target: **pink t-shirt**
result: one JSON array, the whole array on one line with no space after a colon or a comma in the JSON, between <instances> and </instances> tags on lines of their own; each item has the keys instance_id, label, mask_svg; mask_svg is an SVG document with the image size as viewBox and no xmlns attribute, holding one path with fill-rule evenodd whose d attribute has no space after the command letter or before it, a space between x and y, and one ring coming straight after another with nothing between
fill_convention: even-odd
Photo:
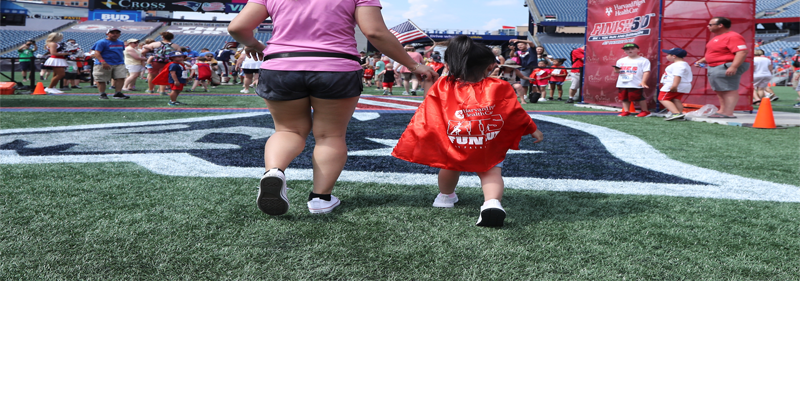
<instances>
[{"instance_id":1,"label":"pink t-shirt","mask_svg":"<svg viewBox=\"0 0 800 420\"><path fill-rule=\"evenodd\" d=\"M311 51L346 53L357 57L359 55L355 38L355 7L372 6L381 7L380 0L306 0L302 2L274 0L248 0L249 3L256 3L265 6L273 22L273 34L264 51L265 55L277 53ZM360 62L343 58L309 57L291 57L263 61L262 69L289 71L327 71L344 72L361 70Z\"/></svg>"},{"instance_id":2,"label":"pink t-shirt","mask_svg":"<svg viewBox=\"0 0 800 420\"><path fill-rule=\"evenodd\" d=\"M424 61L422 55L416 52L407 52L407 53L414 61L418 63L422 63ZM407 67L403 66L401 66L400 73L411 73L411 72Z\"/></svg>"}]
</instances>

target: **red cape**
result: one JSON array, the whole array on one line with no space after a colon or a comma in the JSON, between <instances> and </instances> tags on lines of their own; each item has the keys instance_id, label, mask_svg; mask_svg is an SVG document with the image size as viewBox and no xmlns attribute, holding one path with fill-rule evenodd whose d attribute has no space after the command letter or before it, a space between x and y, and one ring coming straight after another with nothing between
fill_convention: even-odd
<instances>
[{"instance_id":1,"label":"red cape","mask_svg":"<svg viewBox=\"0 0 800 420\"><path fill-rule=\"evenodd\" d=\"M518 149L521 137L536 131L537 126L517 101L516 94L509 83L495 78L486 78L477 83L449 83L446 77L442 77L433 85L392 152L394 157L411 162L439 168L467 172L485 172L503 161L509 149Z\"/></svg>"},{"instance_id":2,"label":"red cape","mask_svg":"<svg viewBox=\"0 0 800 420\"><path fill-rule=\"evenodd\" d=\"M165 65L159 73L152 80L153 85L169 85L169 67L171 62Z\"/></svg>"}]
</instances>

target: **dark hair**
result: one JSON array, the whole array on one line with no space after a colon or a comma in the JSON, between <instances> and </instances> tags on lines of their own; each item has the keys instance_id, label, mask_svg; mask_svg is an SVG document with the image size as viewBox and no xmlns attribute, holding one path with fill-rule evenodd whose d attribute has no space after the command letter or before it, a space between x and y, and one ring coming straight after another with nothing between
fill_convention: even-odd
<instances>
[{"instance_id":1,"label":"dark hair","mask_svg":"<svg viewBox=\"0 0 800 420\"><path fill-rule=\"evenodd\" d=\"M170 33L172 32L164 31L166 32L162 32L160 35L164 40L168 41L172 41L174 38L174 34Z\"/></svg>"},{"instance_id":2,"label":"dark hair","mask_svg":"<svg viewBox=\"0 0 800 420\"><path fill-rule=\"evenodd\" d=\"M726 28L730 28L732 24L731 20L725 17L716 17L713 19L716 19L717 23L725 27Z\"/></svg>"},{"instance_id":3,"label":"dark hair","mask_svg":"<svg viewBox=\"0 0 800 420\"><path fill-rule=\"evenodd\" d=\"M476 43L470 38L464 35L460 35L450 39L449 46L445 52L444 57L444 61L448 65L449 71L448 80L452 82L459 80L467 82L476 82L481 80L487 67L495 62L495 57L490 48L483 45Z\"/></svg>"}]
</instances>

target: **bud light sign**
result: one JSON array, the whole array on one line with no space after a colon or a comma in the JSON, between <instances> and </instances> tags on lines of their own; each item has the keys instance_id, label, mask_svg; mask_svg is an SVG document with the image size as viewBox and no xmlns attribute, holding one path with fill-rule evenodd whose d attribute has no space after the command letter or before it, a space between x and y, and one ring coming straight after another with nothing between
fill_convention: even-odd
<instances>
[{"instance_id":1,"label":"bud light sign","mask_svg":"<svg viewBox=\"0 0 800 420\"><path fill-rule=\"evenodd\" d=\"M128 22L142 22L142 11L127 11L105 10L92 10L89 14L89 20Z\"/></svg>"}]
</instances>

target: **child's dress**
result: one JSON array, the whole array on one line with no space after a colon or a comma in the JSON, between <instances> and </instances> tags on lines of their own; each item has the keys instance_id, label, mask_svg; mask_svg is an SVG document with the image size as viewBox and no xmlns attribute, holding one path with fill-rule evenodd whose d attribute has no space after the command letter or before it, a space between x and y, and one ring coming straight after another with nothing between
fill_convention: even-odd
<instances>
[{"instance_id":1,"label":"child's dress","mask_svg":"<svg viewBox=\"0 0 800 420\"><path fill-rule=\"evenodd\" d=\"M431 88L398 142L392 153L394 157L411 162L439 168L465 172L485 172L501 163L509 149L518 150L521 137L536 132L537 126L517 101L516 92L507 82L494 78L486 78L476 83L450 83L447 77L441 77Z\"/></svg>"}]
</instances>

